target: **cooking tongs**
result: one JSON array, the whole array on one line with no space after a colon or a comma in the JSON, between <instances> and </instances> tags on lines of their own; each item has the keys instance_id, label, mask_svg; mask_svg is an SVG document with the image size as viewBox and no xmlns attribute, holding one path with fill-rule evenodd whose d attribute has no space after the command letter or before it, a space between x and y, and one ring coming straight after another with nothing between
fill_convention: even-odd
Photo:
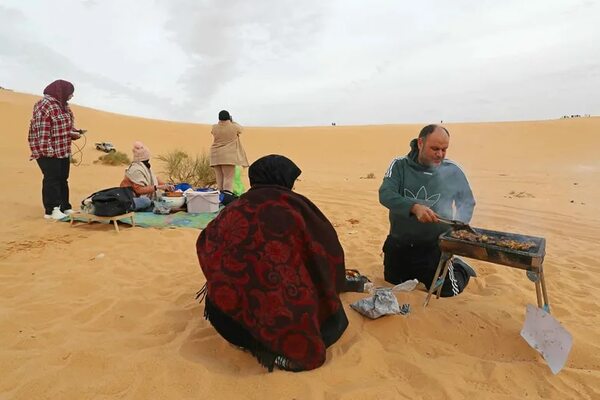
<instances>
[{"instance_id":1,"label":"cooking tongs","mask_svg":"<svg viewBox=\"0 0 600 400\"><path fill-rule=\"evenodd\" d=\"M444 223L449 225L455 230L466 230L471 233L476 234L478 234L470 225L461 221L448 219L438 216L438 218L439 222Z\"/></svg>"}]
</instances>

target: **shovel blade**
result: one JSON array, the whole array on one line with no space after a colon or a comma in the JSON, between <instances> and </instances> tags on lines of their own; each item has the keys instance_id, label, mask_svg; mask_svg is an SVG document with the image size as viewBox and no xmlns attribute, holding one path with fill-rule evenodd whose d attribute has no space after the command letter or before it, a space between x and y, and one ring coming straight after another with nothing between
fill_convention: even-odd
<instances>
[{"instance_id":1,"label":"shovel blade","mask_svg":"<svg viewBox=\"0 0 600 400\"><path fill-rule=\"evenodd\" d=\"M571 349L573 340L571 335L557 320L544 310L528 303L526 311L526 316L521 335L529 345L541 354L554 374L556 374L564 367Z\"/></svg>"}]
</instances>

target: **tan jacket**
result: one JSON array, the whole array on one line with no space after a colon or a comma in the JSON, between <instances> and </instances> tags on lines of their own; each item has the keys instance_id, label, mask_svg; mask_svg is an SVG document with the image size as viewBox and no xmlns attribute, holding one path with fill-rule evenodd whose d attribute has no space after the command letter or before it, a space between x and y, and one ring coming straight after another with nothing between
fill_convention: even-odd
<instances>
[{"instance_id":1,"label":"tan jacket","mask_svg":"<svg viewBox=\"0 0 600 400\"><path fill-rule=\"evenodd\" d=\"M211 166L222 165L237 165L247 167L248 163L246 154L242 146L239 136L242 132L242 127L236 123L229 121L219 121L218 124L213 125L211 132L214 138L210 151L210 162Z\"/></svg>"}]
</instances>

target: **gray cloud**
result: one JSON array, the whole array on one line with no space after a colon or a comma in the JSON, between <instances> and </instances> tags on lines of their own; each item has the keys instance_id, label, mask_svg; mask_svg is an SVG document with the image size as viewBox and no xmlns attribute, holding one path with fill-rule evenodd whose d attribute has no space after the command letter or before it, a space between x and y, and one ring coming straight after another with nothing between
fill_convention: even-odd
<instances>
[{"instance_id":1,"label":"gray cloud","mask_svg":"<svg viewBox=\"0 0 600 400\"><path fill-rule=\"evenodd\" d=\"M209 103L215 94L233 79L244 74L248 67L266 60L276 60L292 53L303 46L309 46L317 37L324 16L322 2L312 0L300 3L292 0L269 1L263 0L250 2L241 0L224 1L218 0L201 1L189 0L176 2L164 2L169 18L165 28L172 34L171 38L190 56L188 68L180 79L189 98L189 103Z\"/></svg>"},{"instance_id":2,"label":"gray cloud","mask_svg":"<svg viewBox=\"0 0 600 400\"><path fill-rule=\"evenodd\" d=\"M172 99L155 95L134 86L130 87L113 79L99 74L91 73L77 66L72 60L43 44L33 41L20 27L27 22L26 16L20 11L0 6L0 20L5 21L0 27L0 41L2 45L0 49L0 59L11 60L12 65L19 67L14 70L14 74L22 74L22 78L30 83L29 90L39 94L46 85L56 79L65 79L74 83L76 87L76 95L75 102L90 106L94 103L91 96L84 91L77 90L80 84L94 90L96 96L102 93L103 97L123 102L132 102L148 106L154 110L154 116L158 115L163 118L177 118L182 116L179 108L172 104ZM26 70L19 71L21 66L27 66ZM0 60L0 66L4 65ZM132 108L131 112L135 112Z\"/></svg>"},{"instance_id":3,"label":"gray cloud","mask_svg":"<svg viewBox=\"0 0 600 400\"><path fill-rule=\"evenodd\" d=\"M59 77L77 82L77 103L111 111L151 117L200 122L214 121L218 109L228 108L242 123L256 125L358 124L377 123L555 118L564 114L600 114L600 95L593 89L600 85L600 49L596 43L600 30L596 16L600 14L600 3L592 1L529 0L486 1L456 0L450 4L440 0L426 0L416 3L381 0L369 5L359 0L303 1L182 0L175 2L156 0L140 6L137 2L115 0L75 2L56 0L50 3L39 0L4 0L0 10L0 85L18 90L38 92L50 81ZM44 16L57 8L65 10L70 29L46 23Z\"/></svg>"}]
</instances>

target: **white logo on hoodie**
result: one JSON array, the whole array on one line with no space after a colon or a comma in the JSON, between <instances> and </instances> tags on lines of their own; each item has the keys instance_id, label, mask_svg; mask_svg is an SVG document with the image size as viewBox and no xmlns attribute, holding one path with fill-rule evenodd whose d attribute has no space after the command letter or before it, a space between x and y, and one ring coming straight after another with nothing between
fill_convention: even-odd
<instances>
[{"instance_id":1,"label":"white logo on hoodie","mask_svg":"<svg viewBox=\"0 0 600 400\"><path fill-rule=\"evenodd\" d=\"M416 195L408 189L404 188L404 197L416 200L421 204L426 205L431 208L440 200L441 194L439 193L428 196L427 189L423 186L421 186Z\"/></svg>"}]
</instances>

